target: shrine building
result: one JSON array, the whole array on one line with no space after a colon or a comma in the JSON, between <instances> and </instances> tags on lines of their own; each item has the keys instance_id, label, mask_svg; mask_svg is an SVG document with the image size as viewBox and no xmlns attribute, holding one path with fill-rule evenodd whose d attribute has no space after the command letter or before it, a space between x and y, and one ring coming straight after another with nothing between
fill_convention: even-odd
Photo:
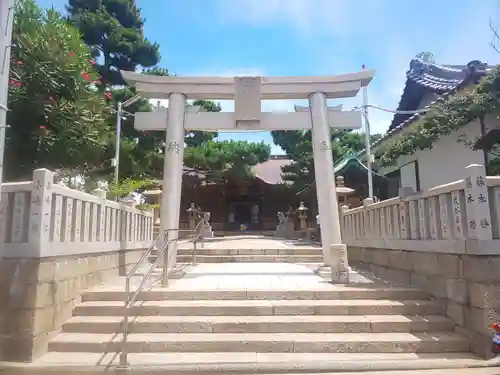
<instances>
[{"instance_id":1,"label":"shrine building","mask_svg":"<svg viewBox=\"0 0 500 375\"><path fill-rule=\"evenodd\" d=\"M315 223L318 212L316 191L313 183L300 191L294 188L282 178L282 167L293 162L284 155L272 155L270 159L253 167L253 178L247 181L228 181L224 183L205 182L205 174L184 166L181 202L180 227L188 227L188 215L187 210L193 202L199 210L211 213L210 222L214 231L238 231L243 223L248 231L272 231L276 229L277 219L277 213L297 209L302 200L308 208L308 221L312 227ZM354 156L347 156L335 164L334 170L337 180L336 190L340 205L346 205L352 208L360 206L363 198L367 197L367 170L365 165ZM158 205L161 201L161 188L162 182L158 181L156 188L144 192L148 203ZM386 178L373 172L374 184L378 195L385 199L386 183ZM155 222L159 225L160 215L160 209L155 209Z\"/></svg>"}]
</instances>

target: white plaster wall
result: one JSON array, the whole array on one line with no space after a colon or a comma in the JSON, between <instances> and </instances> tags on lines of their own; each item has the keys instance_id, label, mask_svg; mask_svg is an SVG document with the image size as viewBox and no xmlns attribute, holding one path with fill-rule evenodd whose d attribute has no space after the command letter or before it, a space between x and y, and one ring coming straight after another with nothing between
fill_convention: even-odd
<instances>
[{"instance_id":1,"label":"white plaster wall","mask_svg":"<svg viewBox=\"0 0 500 375\"><path fill-rule=\"evenodd\" d=\"M465 173L464 168L471 164L484 164L484 153L481 151L474 151L457 140L464 134L468 139L473 140L481 135L481 127L479 121L477 120L455 132L451 133L450 135L442 138L435 143L432 149L418 151L413 155L401 157L395 165L390 167L381 169L380 173L385 174L398 169L404 165L411 161L417 160L419 169L420 186L421 190L426 190L435 186L455 181L463 178ZM401 178L401 187L413 186L414 182L411 177L406 173L402 173Z\"/></svg>"}]
</instances>

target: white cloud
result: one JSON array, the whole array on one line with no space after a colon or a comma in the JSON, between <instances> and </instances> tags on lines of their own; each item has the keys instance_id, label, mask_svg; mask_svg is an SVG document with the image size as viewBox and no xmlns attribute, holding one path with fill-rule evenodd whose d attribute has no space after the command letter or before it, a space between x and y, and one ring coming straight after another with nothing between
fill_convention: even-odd
<instances>
[{"instance_id":1,"label":"white cloud","mask_svg":"<svg viewBox=\"0 0 500 375\"><path fill-rule=\"evenodd\" d=\"M322 33L347 35L357 30L370 18L374 11L380 9L380 2L376 0L364 0L361 7L359 1L349 0L233 0L229 1L219 0L218 7L220 20L227 23L237 23L244 22L254 26L263 26L281 24L295 28L307 35Z\"/></svg>"},{"instance_id":2,"label":"white cloud","mask_svg":"<svg viewBox=\"0 0 500 375\"><path fill-rule=\"evenodd\" d=\"M437 63L462 65L476 58L494 65L500 61L500 57L489 45L492 36L488 20L500 13L500 3L496 0L484 0L473 2L462 1L452 7L440 2L431 5L424 2L414 7L407 3L388 0L236 0L230 1L220 0L218 11L221 21L231 24L244 24L256 27L280 26L288 28L305 42L304 52L309 54L311 63L309 69L314 74L334 74L359 70L364 58L378 65L371 67L377 70L375 78L369 89L369 103L394 110L399 102L405 82L410 60L418 53L424 51L434 52ZM386 132L394 114L371 109L370 118L373 132ZM342 100L346 109L361 103L361 98ZM500 19L496 22L500 27Z\"/></svg>"},{"instance_id":3,"label":"white cloud","mask_svg":"<svg viewBox=\"0 0 500 375\"><path fill-rule=\"evenodd\" d=\"M455 19L452 27L445 29L434 38L416 38L412 40L404 39L399 36L391 37L387 42L383 51L386 56L384 64L378 69L373 83L370 87L370 103L379 105L386 108L393 109L397 107L403 90L410 61L419 51L430 51L434 53L436 62L441 64L464 65L473 60L480 60L493 65L500 62L500 57L490 45L492 33L489 26L489 21L493 14L500 13L499 3L487 0L479 2L473 2L470 7L465 8L453 15ZM385 132L391 122L393 114L383 112L371 109L372 132Z\"/></svg>"},{"instance_id":4,"label":"white cloud","mask_svg":"<svg viewBox=\"0 0 500 375\"><path fill-rule=\"evenodd\" d=\"M304 51L310 54L309 74L325 75L357 71L365 58L377 65L368 67L376 69L376 75L369 89L369 103L389 109L396 109L402 93L410 60L418 53L424 51L434 52L437 63L463 65L475 58L493 64L500 62L500 56L489 45L492 34L488 24L492 15L500 14L500 4L494 0L471 2L467 7L455 7L452 14L442 14L443 28L435 27L428 31L424 22L427 16L421 16L412 22L395 18L400 6L391 1L349 0L257 0L220 0L218 11L221 20L228 23L245 23L256 27L276 25L287 27L309 41ZM230 69L220 66L197 75L233 76L238 75L266 75L266 69L261 67ZM385 133L394 114L370 109L371 129L373 133ZM262 107L264 111L293 111L294 101L264 101ZM339 53L338 42L348 42L352 33L363 34L367 41L363 46L357 37L348 53ZM362 103L359 94L358 97L337 101L343 103L346 110ZM225 112L234 110L233 102L225 101L221 103ZM388 5L392 4L396 10L389 11ZM500 18L497 23L500 27Z\"/></svg>"}]
</instances>

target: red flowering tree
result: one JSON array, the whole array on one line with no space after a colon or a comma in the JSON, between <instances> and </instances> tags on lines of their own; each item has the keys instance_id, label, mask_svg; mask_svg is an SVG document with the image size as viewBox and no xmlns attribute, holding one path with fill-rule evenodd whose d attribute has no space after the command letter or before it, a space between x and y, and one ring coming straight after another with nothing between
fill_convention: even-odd
<instances>
[{"instance_id":1,"label":"red flowering tree","mask_svg":"<svg viewBox=\"0 0 500 375\"><path fill-rule=\"evenodd\" d=\"M13 46L11 52L11 69L9 85L8 120L10 127L7 131L5 162L5 180L14 180L29 177L33 169L43 167L55 170L73 170L79 174L84 174L89 170L100 166L105 162L103 152L110 136L106 122L106 97L96 89L99 81L89 49L81 39L78 31L68 24L60 14L53 10L41 10L33 0L20 0L16 9L13 31Z\"/></svg>"}]
</instances>

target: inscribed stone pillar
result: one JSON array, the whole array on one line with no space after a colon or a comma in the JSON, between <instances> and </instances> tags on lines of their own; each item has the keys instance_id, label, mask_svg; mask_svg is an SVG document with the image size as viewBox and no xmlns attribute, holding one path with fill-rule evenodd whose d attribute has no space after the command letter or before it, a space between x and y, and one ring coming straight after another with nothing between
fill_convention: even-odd
<instances>
[{"instance_id":1,"label":"inscribed stone pillar","mask_svg":"<svg viewBox=\"0 0 500 375\"><path fill-rule=\"evenodd\" d=\"M179 93L172 93L169 97L169 101L165 147L164 171L163 176L161 211L161 218L160 220L162 229L177 229L179 226L179 217L181 202L182 172L183 168L184 136L184 121L185 117L186 95ZM167 231L167 240L171 241L164 257L164 271L167 272L167 270L175 266L177 255L177 245L175 240L178 238L178 232L174 230Z\"/></svg>"},{"instance_id":2,"label":"inscribed stone pillar","mask_svg":"<svg viewBox=\"0 0 500 375\"><path fill-rule=\"evenodd\" d=\"M320 220L320 224L323 252L325 265L331 267L332 282L348 282L348 268L347 259L339 259L346 256L345 245L342 246L339 217L338 204L335 187L335 179L333 167L333 160L331 151L330 134L326 96L324 93L314 93L309 96L309 101L312 126L312 136L316 183Z\"/></svg>"}]
</instances>

